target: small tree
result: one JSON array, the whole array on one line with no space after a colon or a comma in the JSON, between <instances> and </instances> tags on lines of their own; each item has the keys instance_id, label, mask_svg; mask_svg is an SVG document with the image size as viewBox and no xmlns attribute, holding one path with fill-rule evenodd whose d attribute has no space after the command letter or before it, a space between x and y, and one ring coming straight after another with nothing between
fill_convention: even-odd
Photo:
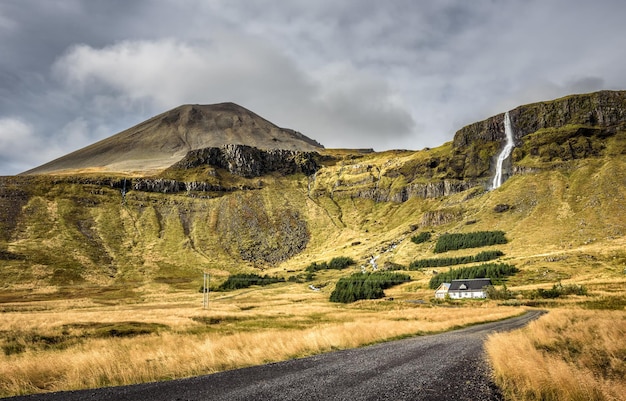
<instances>
[{"instance_id":1,"label":"small tree","mask_svg":"<svg viewBox=\"0 0 626 401\"><path fill-rule=\"evenodd\" d=\"M513 298L513 295L511 291L507 288L506 284L503 284L502 288L503 289L499 290L494 286L489 286L486 291L487 297L487 298L497 300L507 300Z\"/></svg>"},{"instance_id":2,"label":"small tree","mask_svg":"<svg viewBox=\"0 0 626 401\"><path fill-rule=\"evenodd\" d=\"M419 234L411 237L411 241L416 244L424 243L425 242L431 239L431 233L429 232L422 232Z\"/></svg>"}]
</instances>

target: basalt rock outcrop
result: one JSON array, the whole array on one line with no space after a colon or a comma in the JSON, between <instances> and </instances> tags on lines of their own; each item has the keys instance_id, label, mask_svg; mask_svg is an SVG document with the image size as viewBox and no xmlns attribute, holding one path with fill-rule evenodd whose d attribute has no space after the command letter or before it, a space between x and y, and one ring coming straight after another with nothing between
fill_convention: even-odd
<instances>
[{"instance_id":1,"label":"basalt rock outcrop","mask_svg":"<svg viewBox=\"0 0 626 401\"><path fill-rule=\"evenodd\" d=\"M347 197L369 199L378 202L390 202L401 203L413 198L428 199L436 198L453 195L467 190L479 184L468 181L446 180L441 181L436 181L428 183L412 183L399 190L395 190L391 188L378 188L374 187L352 191L348 188L342 188L336 189L333 193L333 197Z\"/></svg>"},{"instance_id":2,"label":"basalt rock outcrop","mask_svg":"<svg viewBox=\"0 0 626 401\"><path fill-rule=\"evenodd\" d=\"M232 192L236 190L247 190L258 189L258 187L247 186L229 187L202 181L179 181L170 179L156 178L136 178L134 179L129 179L127 189L141 192L168 193L193 192L208 192L221 193Z\"/></svg>"},{"instance_id":3,"label":"basalt rock outcrop","mask_svg":"<svg viewBox=\"0 0 626 401\"><path fill-rule=\"evenodd\" d=\"M301 173L308 175L314 174L320 167L317 161L320 155L316 152L305 152L282 149L274 149L264 150L254 147L243 145L230 144L220 147L213 147L190 151L182 160L172 166L171 169L189 169L204 165L225 169L232 174L248 178L259 177L266 174L277 172L286 175Z\"/></svg>"}]
</instances>

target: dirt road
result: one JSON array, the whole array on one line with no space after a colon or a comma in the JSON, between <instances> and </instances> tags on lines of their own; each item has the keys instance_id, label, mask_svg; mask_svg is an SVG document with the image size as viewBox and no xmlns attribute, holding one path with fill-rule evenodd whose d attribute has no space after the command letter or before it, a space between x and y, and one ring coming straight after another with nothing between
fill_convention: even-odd
<instances>
[{"instance_id":1,"label":"dirt road","mask_svg":"<svg viewBox=\"0 0 626 401\"><path fill-rule=\"evenodd\" d=\"M187 379L119 387L18 397L9 400L79 401L128 400L172 401L177 400L350 400L421 400L425 401L446 400L500 400L500 394L489 378L488 369L484 359L483 344L488 333L519 328L542 315L541 311L532 311L520 317L441 334L411 338L362 348L328 353L312 357L230 371Z\"/></svg>"}]
</instances>

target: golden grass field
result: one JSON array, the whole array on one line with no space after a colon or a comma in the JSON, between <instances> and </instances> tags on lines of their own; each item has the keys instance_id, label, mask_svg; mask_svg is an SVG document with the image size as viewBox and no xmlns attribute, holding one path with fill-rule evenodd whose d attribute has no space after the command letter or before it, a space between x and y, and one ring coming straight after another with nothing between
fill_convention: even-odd
<instances>
[{"instance_id":1,"label":"golden grass field","mask_svg":"<svg viewBox=\"0 0 626 401\"><path fill-rule=\"evenodd\" d=\"M522 313L523 309L517 307L497 306L490 302L477 302L454 308L411 303L401 300L387 300L360 302L350 305L331 304L327 300L328 294L309 291L302 285L277 285L273 288L255 288L228 293L213 293L207 310L202 308L202 294L147 294L142 303L103 305L86 300L56 301L4 304L0 319L4 347L22 347L19 353L0 355L0 396L127 384L184 377L283 360L404 337L444 331L456 327L501 319Z\"/></svg>"},{"instance_id":2,"label":"golden grass field","mask_svg":"<svg viewBox=\"0 0 626 401\"><path fill-rule=\"evenodd\" d=\"M486 345L487 351L495 372L496 383L502 388L508 400L623 400L626 394L626 315L623 310L609 311L584 310L563 308L554 310L520 330L514 332L497 334L490 337Z\"/></svg>"},{"instance_id":3,"label":"golden grass field","mask_svg":"<svg viewBox=\"0 0 626 401\"><path fill-rule=\"evenodd\" d=\"M329 287L317 292L309 290L306 284L285 283L228 292L211 292L208 309L202 306L202 293L166 292L155 286L138 289L143 295L141 299L95 300L88 298L3 303L0 307L0 344L4 351L0 356L0 396L89 388L174 379L295 358L405 337L439 332L478 323L497 320L521 314L532 304L550 312L520 331L493 335L487 342L487 356L493 368L495 380L510 400L619 400L625 389L626 349L624 338L626 327L622 292L625 282L622 278L592 285L587 296L570 296L554 300L534 301L521 296L507 302L494 300L433 302L431 292L411 283L387 290L385 300L361 301L349 305L328 303ZM602 308L589 311L586 306ZM520 294L529 289L522 286Z\"/></svg>"}]
</instances>

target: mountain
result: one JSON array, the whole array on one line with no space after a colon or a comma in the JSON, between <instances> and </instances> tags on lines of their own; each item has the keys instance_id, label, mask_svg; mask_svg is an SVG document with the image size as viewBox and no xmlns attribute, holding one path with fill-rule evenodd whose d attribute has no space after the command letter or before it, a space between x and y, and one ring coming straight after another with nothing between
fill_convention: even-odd
<instances>
[{"instance_id":1,"label":"mountain","mask_svg":"<svg viewBox=\"0 0 626 401\"><path fill-rule=\"evenodd\" d=\"M59 173L86 172L152 173L162 170L179 161L190 151L205 148L223 146L229 144L241 144L263 149L280 149L310 151L322 148L320 144L293 130L280 128L250 111L233 103L221 103L210 105L184 105L166 112L106 139L23 173L27 175Z\"/></svg>"},{"instance_id":2,"label":"mountain","mask_svg":"<svg viewBox=\"0 0 626 401\"><path fill-rule=\"evenodd\" d=\"M452 140L436 148L413 151L370 152L361 150L325 149L291 131L280 130L233 105L222 105L227 121L191 117L210 114L199 106L183 106L106 140L21 176L0 177L0 283L25 299L62 296L65 287L103 288L136 297L136 286L150 285L197 291L205 269L219 282L232 273L265 272L320 288L331 284L326 275L310 276L304 270L309 264L348 255L364 266L407 266L416 259L432 257L433 240L417 245L410 240L413 235L428 231L434 240L444 233L502 230L510 242L497 248L522 272L509 280L511 285L523 286L569 280L594 284L623 278L626 238L626 91L602 91L520 106L510 111L515 147L503 166L506 180L497 190L490 190L497 157L505 143L503 113L459 129ZM200 125L220 127L233 139L241 131L246 143L200 142L199 135L182 135ZM128 175L130 164L140 165L149 156L161 161L159 172ZM415 274L417 288L427 288L428 273ZM115 167L123 160L112 149L128 158L121 174ZM258 134L266 145L261 148L250 142ZM467 256L476 251L451 251L450 256ZM67 168L73 172L62 175L47 174ZM262 126L277 136L260 135Z\"/></svg>"}]
</instances>

